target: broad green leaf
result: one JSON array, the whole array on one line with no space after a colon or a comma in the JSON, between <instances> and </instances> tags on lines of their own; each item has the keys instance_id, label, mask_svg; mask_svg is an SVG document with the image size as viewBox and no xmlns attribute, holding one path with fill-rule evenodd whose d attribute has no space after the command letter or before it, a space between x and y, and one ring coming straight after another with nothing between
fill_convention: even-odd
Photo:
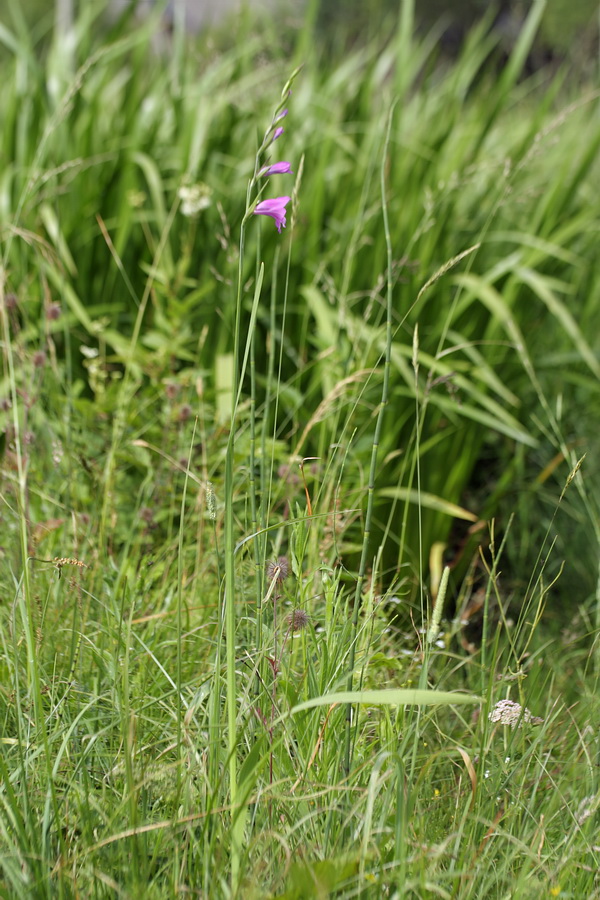
<instances>
[{"instance_id":1,"label":"broad green leaf","mask_svg":"<svg viewBox=\"0 0 600 900\"><path fill-rule=\"evenodd\" d=\"M412 503L443 513L452 517L474 522L478 522L478 517L469 511L438 496L428 493L400 487L383 488L377 492L379 496L389 497L394 499L407 500Z\"/></svg>"},{"instance_id":2,"label":"broad green leaf","mask_svg":"<svg viewBox=\"0 0 600 900\"><path fill-rule=\"evenodd\" d=\"M383 690L349 691L337 692L310 699L292 708L290 715L294 715L305 710L320 706L330 706L334 704L364 704L372 706L382 705L399 706L425 706L455 704L474 704L480 702L480 698L473 695L423 689L391 689Z\"/></svg>"}]
</instances>

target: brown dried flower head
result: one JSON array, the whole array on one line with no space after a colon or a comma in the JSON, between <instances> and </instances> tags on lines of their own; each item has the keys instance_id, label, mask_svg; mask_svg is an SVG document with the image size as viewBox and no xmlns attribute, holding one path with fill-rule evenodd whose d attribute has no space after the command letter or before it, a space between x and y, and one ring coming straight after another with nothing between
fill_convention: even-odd
<instances>
[{"instance_id":1,"label":"brown dried flower head","mask_svg":"<svg viewBox=\"0 0 600 900\"><path fill-rule=\"evenodd\" d=\"M75 558L69 558L65 557L59 558L57 557L52 560L53 564L60 570L67 565L72 566L76 566L82 568L88 568L85 563Z\"/></svg>"},{"instance_id":2,"label":"brown dried flower head","mask_svg":"<svg viewBox=\"0 0 600 900\"><path fill-rule=\"evenodd\" d=\"M169 400L174 400L177 396L179 392L179 384L172 382L166 382L165 387L165 394Z\"/></svg>"},{"instance_id":3,"label":"brown dried flower head","mask_svg":"<svg viewBox=\"0 0 600 900\"><path fill-rule=\"evenodd\" d=\"M289 559L285 556L280 556L274 561L272 560L267 563L266 573L267 580L270 584L274 579L278 584L282 584L286 580L289 575L290 570Z\"/></svg>"},{"instance_id":4,"label":"brown dried flower head","mask_svg":"<svg viewBox=\"0 0 600 900\"><path fill-rule=\"evenodd\" d=\"M302 609L295 609L287 616L287 622L290 629L295 633L304 629L308 626L310 619L309 615Z\"/></svg>"}]
</instances>

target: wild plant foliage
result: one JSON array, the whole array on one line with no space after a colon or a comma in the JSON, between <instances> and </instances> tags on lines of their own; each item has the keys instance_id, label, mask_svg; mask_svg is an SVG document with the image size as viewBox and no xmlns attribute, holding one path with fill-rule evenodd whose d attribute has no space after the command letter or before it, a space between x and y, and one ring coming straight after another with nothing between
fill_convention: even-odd
<instances>
[{"instance_id":1,"label":"wild plant foliage","mask_svg":"<svg viewBox=\"0 0 600 900\"><path fill-rule=\"evenodd\" d=\"M508 61L498 75L496 35L480 24L453 63L436 59L437 32L415 38L408 1L387 37L337 57L320 55L309 20L300 33L248 19L243 41L223 32L189 40L176 27L165 55L155 41L159 20L104 26L84 4L73 32L42 41L10 0L10 21L1 24L0 169L1 476L0 623L0 891L8 896L399 897L525 897L598 895L598 554L597 397L600 380L598 290L598 91L560 73L525 76L525 65L545 4L534 3Z\"/></svg>"}]
</instances>

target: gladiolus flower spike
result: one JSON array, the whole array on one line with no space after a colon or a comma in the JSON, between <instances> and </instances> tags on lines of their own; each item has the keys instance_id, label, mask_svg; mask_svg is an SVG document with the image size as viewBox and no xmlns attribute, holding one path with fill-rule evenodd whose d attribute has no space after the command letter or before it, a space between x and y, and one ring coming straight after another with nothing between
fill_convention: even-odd
<instances>
[{"instance_id":1,"label":"gladiolus flower spike","mask_svg":"<svg viewBox=\"0 0 600 900\"><path fill-rule=\"evenodd\" d=\"M288 162L282 161L269 166L265 166L258 174L264 177L276 174L287 174L289 173L294 174L291 169L291 164Z\"/></svg>"},{"instance_id":2,"label":"gladiolus flower spike","mask_svg":"<svg viewBox=\"0 0 600 900\"><path fill-rule=\"evenodd\" d=\"M286 211L285 207L291 198L288 195L262 201L257 204L253 211L254 215L265 215L273 218L279 232L281 232L281 228L286 226Z\"/></svg>"}]
</instances>

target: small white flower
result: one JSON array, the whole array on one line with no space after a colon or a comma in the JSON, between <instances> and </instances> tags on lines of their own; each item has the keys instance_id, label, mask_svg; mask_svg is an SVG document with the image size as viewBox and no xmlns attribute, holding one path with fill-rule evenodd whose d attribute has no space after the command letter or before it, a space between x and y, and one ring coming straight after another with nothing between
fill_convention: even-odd
<instances>
[{"instance_id":1,"label":"small white flower","mask_svg":"<svg viewBox=\"0 0 600 900\"><path fill-rule=\"evenodd\" d=\"M212 189L207 185L203 183L188 185L181 185L178 190L178 196L181 201L181 213L188 218L193 218L197 216L199 212L207 208L211 205Z\"/></svg>"},{"instance_id":2,"label":"small white flower","mask_svg":"<svg viewBox=\"0 0 600 900\"><path fill-rule=\"evenodd\" d=\"M542 724L543 719L532 715L528 709L523 707L518 703L508 699L504 699L497 702L488 717L491 722L498 722L503 725L513 727L521 726L523 722L535 725Z\"/></svg>"},{"instance_id":3,"label":"small white flower","mask_svg":"<svg viewBox=\"0 0 600 900\"><path fill-rule=\"evenodd\" d=\"M129 206L135 209L139 208L143 206L146 200L146 194L142 191L133 190L129 190L126 195Z\"/></svg>"},{"instance_id":4,"label":"small white flower","mask_svg":"<svg viewBox=\"0 0 600 900\"><path fill-rule=\"evenodd\" d=\"M54 466L58 467L62 461L64 453L62 444L59 439L52 442L52 458Z\"/></svg>"}]
</instances>

